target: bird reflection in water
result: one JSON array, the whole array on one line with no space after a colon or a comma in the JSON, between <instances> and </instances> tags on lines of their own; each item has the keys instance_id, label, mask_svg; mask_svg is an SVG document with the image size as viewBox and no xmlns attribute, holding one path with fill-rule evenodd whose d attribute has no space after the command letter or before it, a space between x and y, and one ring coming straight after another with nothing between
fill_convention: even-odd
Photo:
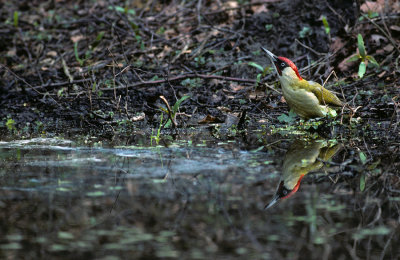
<instances>
[{"instance_id":1,"label":"bird reflection in water","mask_svg":"<svg viewBox=\"0 0 400 260\"><path fill-rule=\"evenodd\" d=\"M313 140L309 141L303 140L295 140L288 150L286 154L283 162L281 178L275 194L270 203L264 208L267 209L276 204L280 200L289 198L298 191L302 178L310 172L318 170L323 166L325 161L327 161L335 155L340 150L341 146L340 144L333 144L325 140Z\"/></svg>"}]
</instances>

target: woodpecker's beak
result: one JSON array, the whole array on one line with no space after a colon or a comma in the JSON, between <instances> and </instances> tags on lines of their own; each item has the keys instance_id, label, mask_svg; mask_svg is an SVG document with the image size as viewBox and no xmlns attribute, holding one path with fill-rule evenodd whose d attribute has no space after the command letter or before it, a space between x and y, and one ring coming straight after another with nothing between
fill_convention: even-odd
<instances>
[{"instance_id":1,"label":"woodpecker's beak","mask_svg":"<svg viewBox=\"0 0 400 260\"><path fill-rule=\"evenodd\" d=\"M281 74L278 70L276 64L278 60L277 57L278 59L278 57L268 50L263 47L260 48L268 55L268 56L278 76L282 75Z\"/></svg>"},{"instance_id":2,"label":"woodpecker's beak","mask_svg":"<svg viewBox=\"0 0 400 260\"><path fill-rule=\"evenodd\" d=\"M264 210L265 210L271 207L277 203L280 199L279 195L275 195L271 201L270 202L270 203L265 206Z\"/></svg>"},{"instance_id":3,"label":"woodpecker's beak","mask_svg":"<svg viewBox=\"0 0 400 260\"><path fill-rule=\"evenodd\" d=\"M275 55L271 52L263 47L260 48L268 55L268 56L273 64L275 64L275 63L277 60L277 56Z\"/></svg>"}]
</instances>

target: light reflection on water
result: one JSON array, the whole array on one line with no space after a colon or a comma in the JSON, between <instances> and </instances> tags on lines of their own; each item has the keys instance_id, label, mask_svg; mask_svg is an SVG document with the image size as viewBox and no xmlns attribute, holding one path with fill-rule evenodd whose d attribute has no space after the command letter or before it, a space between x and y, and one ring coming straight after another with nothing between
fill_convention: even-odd
<instances>
[{"instance_id":1,"label":"light reflection on water","mask_svg":"<svg viewBox=\"0 0 400 260\"><path fill-rule=\"evenodd\" d=\"M0 247L9 256L14 249L22 255L27 252L45 252L46 258L62 252L69 256L89 252L98 259L101 251L111 253L117 250L139 257L147 254L145 248L161 253L167 247L167 253L182 257L187 256L182 246L191 248L203 256L218 254L225 255L224 251L218 243L208 252L204 246L208 239L200 235L207 231L215 241L219 240L233 248L241 248L258 258L279 254L287 249L286 243L295 244L312 255L324 252L326 243L346 256L348 248L343 250L337 240L352 247L356 238L358 247L352 250L360 257L380 255L384 247L380 241L391 236L391 244L400 240L392 231L398 226L398 211L389 209L399 208L399 202L394 194L381 192L376 188L392 179L388 175L382 175L378 159L371 158L369 164L361 160L356 149L346 146L342 149L335 149L336 145L324 140L309 140L299 145L299 137L285 139L281 142L272 142L252 151L241 150L233 143L216 142L203 146L185 142L168 147L136 147L130 146L104 147L85 147L68 140L48 139L38 139L8 142L0 142L0 220L7 225L0 226L7 239L0 240ZM273 196L280 181L289 179L290 172L304 176L296 194L289 199L281 201L265 212L264 207ZM367 252L372 240L376 248Z\"/></svg>"}]
</instances>

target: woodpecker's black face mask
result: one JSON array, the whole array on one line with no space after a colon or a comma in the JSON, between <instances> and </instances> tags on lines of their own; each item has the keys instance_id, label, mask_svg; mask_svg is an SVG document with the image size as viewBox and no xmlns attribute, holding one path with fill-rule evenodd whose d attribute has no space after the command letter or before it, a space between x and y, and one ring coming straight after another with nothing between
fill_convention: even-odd
<instances>
[{"instance_id":1,"label":"woodpecker's black face mask","mask_svg":"<svg viewBox=\"0 0 400 260\"><path fill-rule=\"evenodd\" d=\"M274 63L275 66L279 75L282 76L282 71L287 67L289 67L287 63L284 61L278 58Z\"/></svg>"}]
</instances>

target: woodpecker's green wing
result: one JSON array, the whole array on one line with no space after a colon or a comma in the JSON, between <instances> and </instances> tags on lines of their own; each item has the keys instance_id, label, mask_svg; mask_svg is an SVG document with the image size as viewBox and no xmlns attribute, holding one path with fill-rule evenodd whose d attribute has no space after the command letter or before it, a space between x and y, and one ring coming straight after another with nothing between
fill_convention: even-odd
<instances>
[{"instance_id":1,"label":"woodpecker's green wing","mask_svg":"<svg viewBox=\"0 0 400 260\"><path fill-rule=\"evenodd\" d=\"M297 82L296 83L297 87L311 92L315 94L319 101L321 105L328 104L339 106L343 106L343 104L337 96L317 83L312 81L307 81L303 79Z\"/></svg>"}]
</instances>

